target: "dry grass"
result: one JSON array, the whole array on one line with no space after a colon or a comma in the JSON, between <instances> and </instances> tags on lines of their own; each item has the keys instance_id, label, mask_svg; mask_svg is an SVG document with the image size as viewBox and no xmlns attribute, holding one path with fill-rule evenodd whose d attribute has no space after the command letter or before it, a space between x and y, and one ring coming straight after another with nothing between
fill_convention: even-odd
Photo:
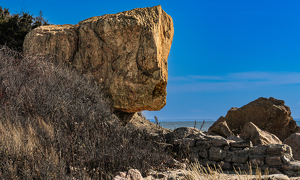
<instances>
[{"instance_id":1,"label":"dry grass","mask_svg":"<svg viewBox=\"0 0 300 180\"><path fill-rule=\"evenodd\" d=\"M41 144L39 135L37 131L29 124L24 128L20 123L16 123L12 124L10 120L0 122L0 142L1 140L0 151L1 155L0 157L2 164L0 165L1 169L1 178L6 179L51 179L58 179L64 177L65 166L63 161L61 161L54 147L52 146L46 148ZM38 128L43 129L47 133L49 138L54 138L53 127L41 119L35 119L38 123Z\"/></svg>"},{"instance_id":2,"label":"dry grass","mask_svg":"<svg viewBox=\"0 0 300 180\"><path fill-rule=\"evenodd\" d=\"M162 161L167 161L169 157L162 148L158 147L144 131L128 131L120 125L121 123L110 108L109 103L100 92L102 92L94 81L86 79L69 68L50 57L25 57L4 47L0 47L0 84L0 179L111 179L116 171L125 171L129 168L139 169L144 174L152 167L159 166Z\"/></svg>"},{"instance_id":3,"label":"dry grass","mask_svg":"<svg viewBox=\"0 0 300 180\"><path fill-rule=\"evenodd\" d=\"M256 180L260 180L267 179L267 177L263 176L260 169L257 167L255 170L255 174L252 170L251 163L248 167L248 171L243 171L234 169L235 174L224 173L221 167L215 167L217 166L211 167L207 165L206 168L197 161L194 163L192 163L187 166L185 177L186 180L225 180L229 179L244 180L251 180L255 179ZM269 174L267 169L266 168L264 175L268 175Z\"/></svg>"}]
</instances>

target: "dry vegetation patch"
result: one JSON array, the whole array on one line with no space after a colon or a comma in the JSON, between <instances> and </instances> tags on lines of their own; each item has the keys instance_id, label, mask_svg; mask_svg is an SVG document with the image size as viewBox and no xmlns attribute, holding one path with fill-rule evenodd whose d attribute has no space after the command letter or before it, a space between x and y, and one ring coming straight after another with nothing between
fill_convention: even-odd
<instances>
[{"instance_id":1,"label":"dry vegetation patch","mask_svg":"<svg viewBox=\"0 0 300 180\"><path fill-rule=\"evenodd\" d=\"M142 131L136 130L129 131L120 125L120 121L113 113L108 102L100 92L98 85L92 80L88 80L71 70L64 64L58 64L54 57L25 57L1 45L0 50L0 156L0 177L4 179L73 179L112 179L114 172L128 170L128 168L139 169L144 175L152 167L160 164L170 158L161 148L154 145L150 135Z\"/></svg>"},{"instance_id":2,"label":"dry vegetation patch","mask_svg":"<svg viewBox=\"0 0 300 180\"><path fill-rule=\"evenodd\" d=\"M197 160L195 163L192 163L188 165L186 170L185 173L185 179L188 180L259 180L278 179L282 179L282 180L286 179L288 180L290 178L287 176L282 174L278 174L270 175L268 169L265 169L263 173L260 168L256 167L255 171L252 170L251 164L248 165L248 171L243 171L234 169L234 172L223 172L223 171L220 167L212 166L214 167L209 166L205 166L201 165Z\"/></svg>"}]
</instances>

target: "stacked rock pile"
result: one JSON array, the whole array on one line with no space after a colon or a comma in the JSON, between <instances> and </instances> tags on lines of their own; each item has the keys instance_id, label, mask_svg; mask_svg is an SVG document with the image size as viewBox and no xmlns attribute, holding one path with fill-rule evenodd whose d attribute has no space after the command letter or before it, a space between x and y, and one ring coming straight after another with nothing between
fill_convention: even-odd
<instances>
[{"instance_id":1,"label":"stacked rock pile","mask_svg":"<svg viewBox=\"0 0 300 180\"><path fill-rule=\"evenodd\" d=\"M265 170L268 169L270 174L285 174L289 176L300 176L300 161L296 161L294 160L291 147L285 144L270 144L253 146L252 141L245 141L237 137L232 135L227 138L217 135L212 135L205 133L193 128L184 127L176 129L172 133L172 135L168 135L170 144L171 142L175 148L173 150L182 152L175 152L178 154L183 154L189 151L190 160L194 161L198 161L204 166L212 166L221 167L224 171L241 170L249 170L249 168Z\"/></svg>"}]
</instances>

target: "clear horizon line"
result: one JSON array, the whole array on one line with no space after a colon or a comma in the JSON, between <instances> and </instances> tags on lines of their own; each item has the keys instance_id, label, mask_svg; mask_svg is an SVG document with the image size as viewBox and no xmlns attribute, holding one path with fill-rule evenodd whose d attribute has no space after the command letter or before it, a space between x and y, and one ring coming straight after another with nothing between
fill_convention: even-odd
<instances>
[{"instance_id":1,"label":"clear horizon line","mask_svg":"<svg viewBox=\"0 0 300 180\"><path fill-rule=\"evenodd\" d=\"M189 120L193 121L198 120L203 120L201 121L206 120L212 120L216 121L216 119L214 118L198 118L200 119L196 118L187 118L189 119L176 118L172 119L174 118L170 118L166 119L158 119L158 121L163 120ZM150 119L149 117L149 120L156 120L151 118L152 119Z\"/></svg>"},{"instance_id":2,"label":"clear horizon line","mask_svg":"<svg viewBox=\"0 0 300 180\"><path fill-rule=\"evenodd\" d=\"M175 119L174 117L174 119L170 118L171 119L158 119L158 121L167 120L178 120L179 121L188 120L192 121L199 120L203 121L204 120L217 121L217 119L213 118L206 118L198 119L194 118L184 119L179 118ZM300 121L300 118L292 118L295 120ZM149 120L154 120L155 122L155 119L145 118Z\"/></svg>"}]
</instances>

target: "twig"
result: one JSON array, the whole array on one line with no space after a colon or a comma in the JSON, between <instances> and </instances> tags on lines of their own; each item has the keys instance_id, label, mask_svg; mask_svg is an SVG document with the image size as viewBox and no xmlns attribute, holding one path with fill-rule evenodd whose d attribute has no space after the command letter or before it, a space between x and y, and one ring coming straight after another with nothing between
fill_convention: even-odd
<instances>
[{"instance_id":1,"label":"twig","mask_svg":"<svg viewBox=\"0 0 300 180\"><path fill-rule=\"evenodd\" d=\"M205 119L204 119L201 126L199 130L200 130L200 132L203 127L205 123Z\"/></svg>"}]
</instances>

